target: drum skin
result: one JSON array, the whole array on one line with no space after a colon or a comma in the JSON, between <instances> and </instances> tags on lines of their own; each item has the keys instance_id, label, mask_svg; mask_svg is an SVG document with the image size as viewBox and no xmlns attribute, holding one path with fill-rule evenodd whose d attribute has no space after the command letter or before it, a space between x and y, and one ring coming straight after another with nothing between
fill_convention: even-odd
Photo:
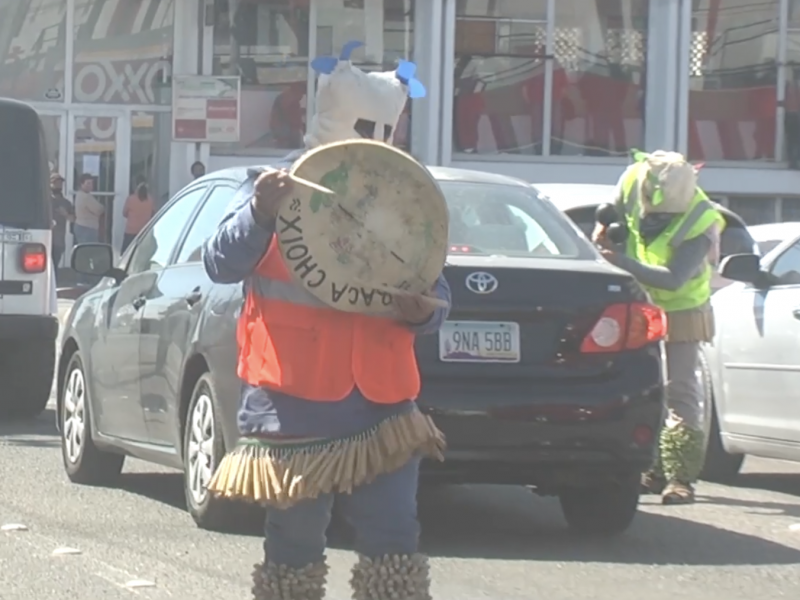
<instances>
[{"instance_id":1,"label":"drum skin","mask_svg":"<svg viewBox=\"0 0 800 600\"><path fill-rule=\"evenodd\" d=\"M292 195L283 202L278 213L276 228L279 250L295 281L326 305L342 311L376 315L392 313L392 289L416 294L430 291L443 270L448 248L448 208L437 182L426 168L405 152L379 141L358 139L321 146L310 151L296 161L290 171L293 176L331 189L335 194L326 194L296 183Z\"/></svg>"}]
</instances>

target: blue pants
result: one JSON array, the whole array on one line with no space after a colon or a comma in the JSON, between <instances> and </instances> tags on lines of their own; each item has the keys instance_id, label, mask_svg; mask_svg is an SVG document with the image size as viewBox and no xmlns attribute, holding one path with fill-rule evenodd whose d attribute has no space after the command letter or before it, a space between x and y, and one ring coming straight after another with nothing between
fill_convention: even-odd
<instances>
[{"instance_id":1,"label":"blue pants","mask_svg":"<svg viewBox=\"0 0 800 600\"><path fill-rule=\"evenodd\" d=\"M75 224L73 227L73 233L75 244L90 243L95 243L99 241L99 231L95 228Z\"/></svg>"},{"instance_id":2,"label":"blue pants","mask_svg":"<svg viewBox=\"0 0 800 600\"><path fill-rule=\"evenodd\" d=\"M354 529L356 537L356 552L371 558L389 554L412 554L417 552L420 530L417 518L417 490L420 459L416 458L397 470L377 477L373 482L358 487L350 494L338 494L335 499L340 503L343 515ZM267 508L264 549L269 562L297 569L322 561L327 542L326 533L332 514L334 494L326 494L313 499L303 501L287 509Z\"/></svg>"}]
</instances>

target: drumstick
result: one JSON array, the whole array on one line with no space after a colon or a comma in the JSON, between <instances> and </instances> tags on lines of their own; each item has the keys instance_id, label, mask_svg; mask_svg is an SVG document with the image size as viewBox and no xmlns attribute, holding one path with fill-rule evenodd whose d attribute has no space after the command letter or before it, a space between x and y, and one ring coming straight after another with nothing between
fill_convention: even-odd
<instances>
[{"instance_id":1,"label":"drumstick","mask_svg":"<svg viewBox=\"0 0 800 600\"><path fill-rule=\"evenodd\" d=\"M331 190L321 185L307 180L299 177L293 173L290 173L289 176L292 181L302 186L304 186L319 192L330 195L334 195L336 193Z\"/></svg>"}]
</instances>

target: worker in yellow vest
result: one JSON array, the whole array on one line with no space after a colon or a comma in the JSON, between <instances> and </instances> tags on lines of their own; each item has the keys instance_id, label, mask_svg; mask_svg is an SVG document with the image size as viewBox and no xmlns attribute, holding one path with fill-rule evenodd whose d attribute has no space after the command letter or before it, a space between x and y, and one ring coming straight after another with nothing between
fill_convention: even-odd
<instances>
[{"instance_id":1,"label":"worker in yellow vest","mask_svg":"<svg viewBox=\"0 0 800 600\"><path fill-rule=\"evenodd\" d=\"M661 493L663 504L685 504L694 502L694 484L702 469L705 442L702 424L702 387L696 374L701 343L711 341L713 334L713 315L710 304L712 274L715 266L711 257L716 256L724 219L706 195L697 185L697 169L679 153L660 151L649 153L634 151L634 162L623 174L618 184L617 209L627 227L628 236L623 249L608 240L605 226L598 225L594 233L594 240L609 261L634 275L651 297L667 314L668 330L666 342L668 415L660 437L660 456L653 468L643 476L643 485L647 493Z\"/></svg>"}]
</instances>

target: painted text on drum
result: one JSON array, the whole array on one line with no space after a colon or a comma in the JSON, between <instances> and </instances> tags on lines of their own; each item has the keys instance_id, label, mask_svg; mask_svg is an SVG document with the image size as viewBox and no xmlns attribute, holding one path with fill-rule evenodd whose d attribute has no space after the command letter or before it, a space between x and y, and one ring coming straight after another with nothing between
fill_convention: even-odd
<instances>
[{"instance_id":1,"label":"painted text on drum","mask_svg":"<svg viewBox=\"0 0 800 600\"><path fill-rule=\"evenodd\" d=\"M439 341L440 359L445 362L497 362L516 363L521 361L519 327L517 323L486 322L470 321L447 321L439 332Z\"/></svg>"},{"instance_id":2,"label":"painted text on drum","mask_svg":"<svg viewBox=\"0 0 800 600\"><path fill-rule=\"evenodd\" d=\"M318 288L328 279L328 275L314 258L308 246L305 242L301 215L295 215L290 220L278 214L277 225L279 242L284 249L284 257L293 272L305 286L312 288ZM330 298L334 306L344 301L355 307L361 300L367 306L378 303L387 308L392 305L392 298L391 294L378 290L330 281ZM294 201L291 209L294 213Z\"/></svg>"}]
</instances>

